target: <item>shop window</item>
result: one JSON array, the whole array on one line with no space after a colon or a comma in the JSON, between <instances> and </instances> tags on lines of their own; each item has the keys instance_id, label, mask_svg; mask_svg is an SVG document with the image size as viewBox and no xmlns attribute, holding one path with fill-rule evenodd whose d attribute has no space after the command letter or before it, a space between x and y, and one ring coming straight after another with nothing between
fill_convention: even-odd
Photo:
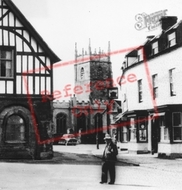
<instances>
[{"instance_id":1,"label":"shop window","mask_svg":"<svg viewBox=\"0 0 182 190\"><path fill-rule=\"evenodd\" d=\"M176 92L174 86L174 69L170 69L169 72L169 76L170 90L170 96L176 96Z\"/></svg>"},{"instance_id":2,"label":"shop window","mask_svg":"<svg viewBox=\"0 0 182 190\"><path fill-rule=\"evenodd\" d=\"M138 97L139 103L143 101L143 97L142 86L142 80L138 80Z\"/></svg>"},{"instance_id":3,"label":"shop window","mask_svg":"<svg viewBox=\"0 0 182 190\"><path fill-rule=\"evenodd\" d=\"M135 118L130 118L130 141L136 142L136 127Z\"/></svg>"},{"instance_id":4,"label":"shop window","mask_svg":"<svg viewBox=\"0 0 182 190\"><path fill-rule=\"evenodd\" d=\"M23 119L23 118L18 115L12 115L8 117L7 120L5 128L6 129L5 136L5 142L8 143L25 143L26 138L25 137L25 123Z\"/></svg>"},{"instance_id":5,"label":"shop window","mask_svg":"<svg viewBox=\"0 0 182 190\"><path fill-rule=\"evenodd\" d=\"M138 141L141 142L147 142L147 137L148 139L147 134L147 118L145 117L139 117L138 128Z\"/></svg>"},{"instance_id":6,"label":"shop window","mask_svg":"<svg viewBox=\"0 0 182 190\"><path fill-rule=\"evenodd\" d=\"M153 99L156 99L158 96L158 78L157 74L153 75L152 76L153 90Z\"/></svg>"},{"instance_id":7,"label":"shop window","mask_svg":"<svg viewBox=\"0 0 182 190\"><path fill-rule=\"evenodd\" d=\"M122 129L122 138L123 136L122 142L128 142L128 131L127 127L123 126Z\"/></svg>"},{"instance_id":8,"label":"shop window","mask_svg":"<svg viewBox=\"0 0 182 190\"><path fill-rule=\"evenodd\" d=\"M1 46L0 49L0 78L9 78L13 77L13 64L14 66L13 59L13 50L9 48Z\"/></svg>"},{"instance_id":9,"label":"shop window","mask_svg":"<svg viewBox=\"0 0 182 190\"><path fill-rule=\"evenodd\" d=\"M166 128L165 120L165 116L160 116L159 119L160 133L160 142L169 142L169 131L167 126Z\"/></svg>"},{"instance_id":10,"label":"shop window","mask_svg":"<svg viewBox=\"0 0 182 190\"><path fill-rule=\"evenodd\" d=\"M182 141L182 113L180 112L174 112L172 115L173 131L173 140L176 141Z\"/></svg>"}]
</instances>

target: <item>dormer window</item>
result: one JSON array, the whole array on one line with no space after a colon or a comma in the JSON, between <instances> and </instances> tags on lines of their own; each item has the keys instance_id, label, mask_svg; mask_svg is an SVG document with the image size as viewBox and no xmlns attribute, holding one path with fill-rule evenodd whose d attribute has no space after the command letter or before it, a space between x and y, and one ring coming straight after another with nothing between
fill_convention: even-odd
<instances>
[{"instance_id":1,"label":"dormer window","mask_svg":"<svg viewBox=\"0 0 182 190\"><path fill-rule=\"evenodd\" d=\"M173 33L169 34L168 37L169 47L171 47L175 45L176 45L176 35L174 31Z\"/></svg>"},{"instance_id":2,"label":"dormer window","mask_svg":"<svg viewBox=\"0 0 182 190\"><path fill-rule=\"evenodd\" d=\"M138 61L142 61L143 59L143 52L141 48L139 51L138 49Z\"/></svg>"},{"instance_id":3,"label":"dormer window","mask_svg":"<svg viewBox=\"0 0 182 190\"><path fill-rule=\"evenodd\" d=\"M158 40L156 43L155 41L152 45L152 55L154 55L158 53Z\"/></svg>"},{"instance_id":4,"label":"dormer window","mask_svg":"<svg viewBox=\"0 0 182 190\"><path fill-rule=\"evenodd\" d=\"M0 78L9 78L13 77L13 51L11 48L1 46L0 49Z\"/></svg>"}]
</instances>

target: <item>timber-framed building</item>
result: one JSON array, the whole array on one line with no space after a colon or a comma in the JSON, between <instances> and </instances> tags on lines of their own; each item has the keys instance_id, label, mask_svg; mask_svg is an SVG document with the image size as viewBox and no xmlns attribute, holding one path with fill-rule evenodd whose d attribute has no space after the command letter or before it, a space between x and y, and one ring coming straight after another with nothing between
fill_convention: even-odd
<instances>
[{"instance_id":1,"label":"timber-framed building","mask_svg":"<svg viewBox=\"0 0 182 190\"><path fill-rule=\"evenodd\" d=\"M20 11L11 0L0 0L0 158L17 158L38 159L42 157L52 157L52 146L49 142L52 118L52 108L51 97L46 101L42 101L42 94L46 96L46 93L53 94L53 63L60 61L59 57L52 51Z\"/></svg>"}]
</instances>

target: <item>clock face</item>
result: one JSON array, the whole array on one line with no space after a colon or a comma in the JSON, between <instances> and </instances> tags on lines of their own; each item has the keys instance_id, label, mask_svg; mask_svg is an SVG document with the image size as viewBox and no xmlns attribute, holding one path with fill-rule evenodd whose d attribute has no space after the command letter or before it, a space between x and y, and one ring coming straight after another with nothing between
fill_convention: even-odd
<instances>
[{"instance_id":1,"label":"clock face","mask_svg":"<svg viewBox=\"0 0 182 190\"><path fill-rule=\"evenodd\" d=\"M142 129L146 128L145 127L142 123L141 128Z\"/></svg>"}]
</instances>

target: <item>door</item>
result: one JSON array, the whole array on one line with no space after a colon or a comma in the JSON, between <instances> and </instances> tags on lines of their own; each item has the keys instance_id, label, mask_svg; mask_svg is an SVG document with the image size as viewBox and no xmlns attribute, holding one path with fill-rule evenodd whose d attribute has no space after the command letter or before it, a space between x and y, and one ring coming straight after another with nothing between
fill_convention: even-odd
<instances>
[{"instance_id":1,"label":"door","mask_svg":"<svg viewBox=\"0 0 182 190\"><path fill-rule=\"evenodd\" d=\"M160 131L159 122L159 117L157 117L151 120L152 122L152 126L150 127L152 127L151 131L152 143L152 154L157 153L158 151L159 136L159 129Z\"/></svg>"}]
</instances>

